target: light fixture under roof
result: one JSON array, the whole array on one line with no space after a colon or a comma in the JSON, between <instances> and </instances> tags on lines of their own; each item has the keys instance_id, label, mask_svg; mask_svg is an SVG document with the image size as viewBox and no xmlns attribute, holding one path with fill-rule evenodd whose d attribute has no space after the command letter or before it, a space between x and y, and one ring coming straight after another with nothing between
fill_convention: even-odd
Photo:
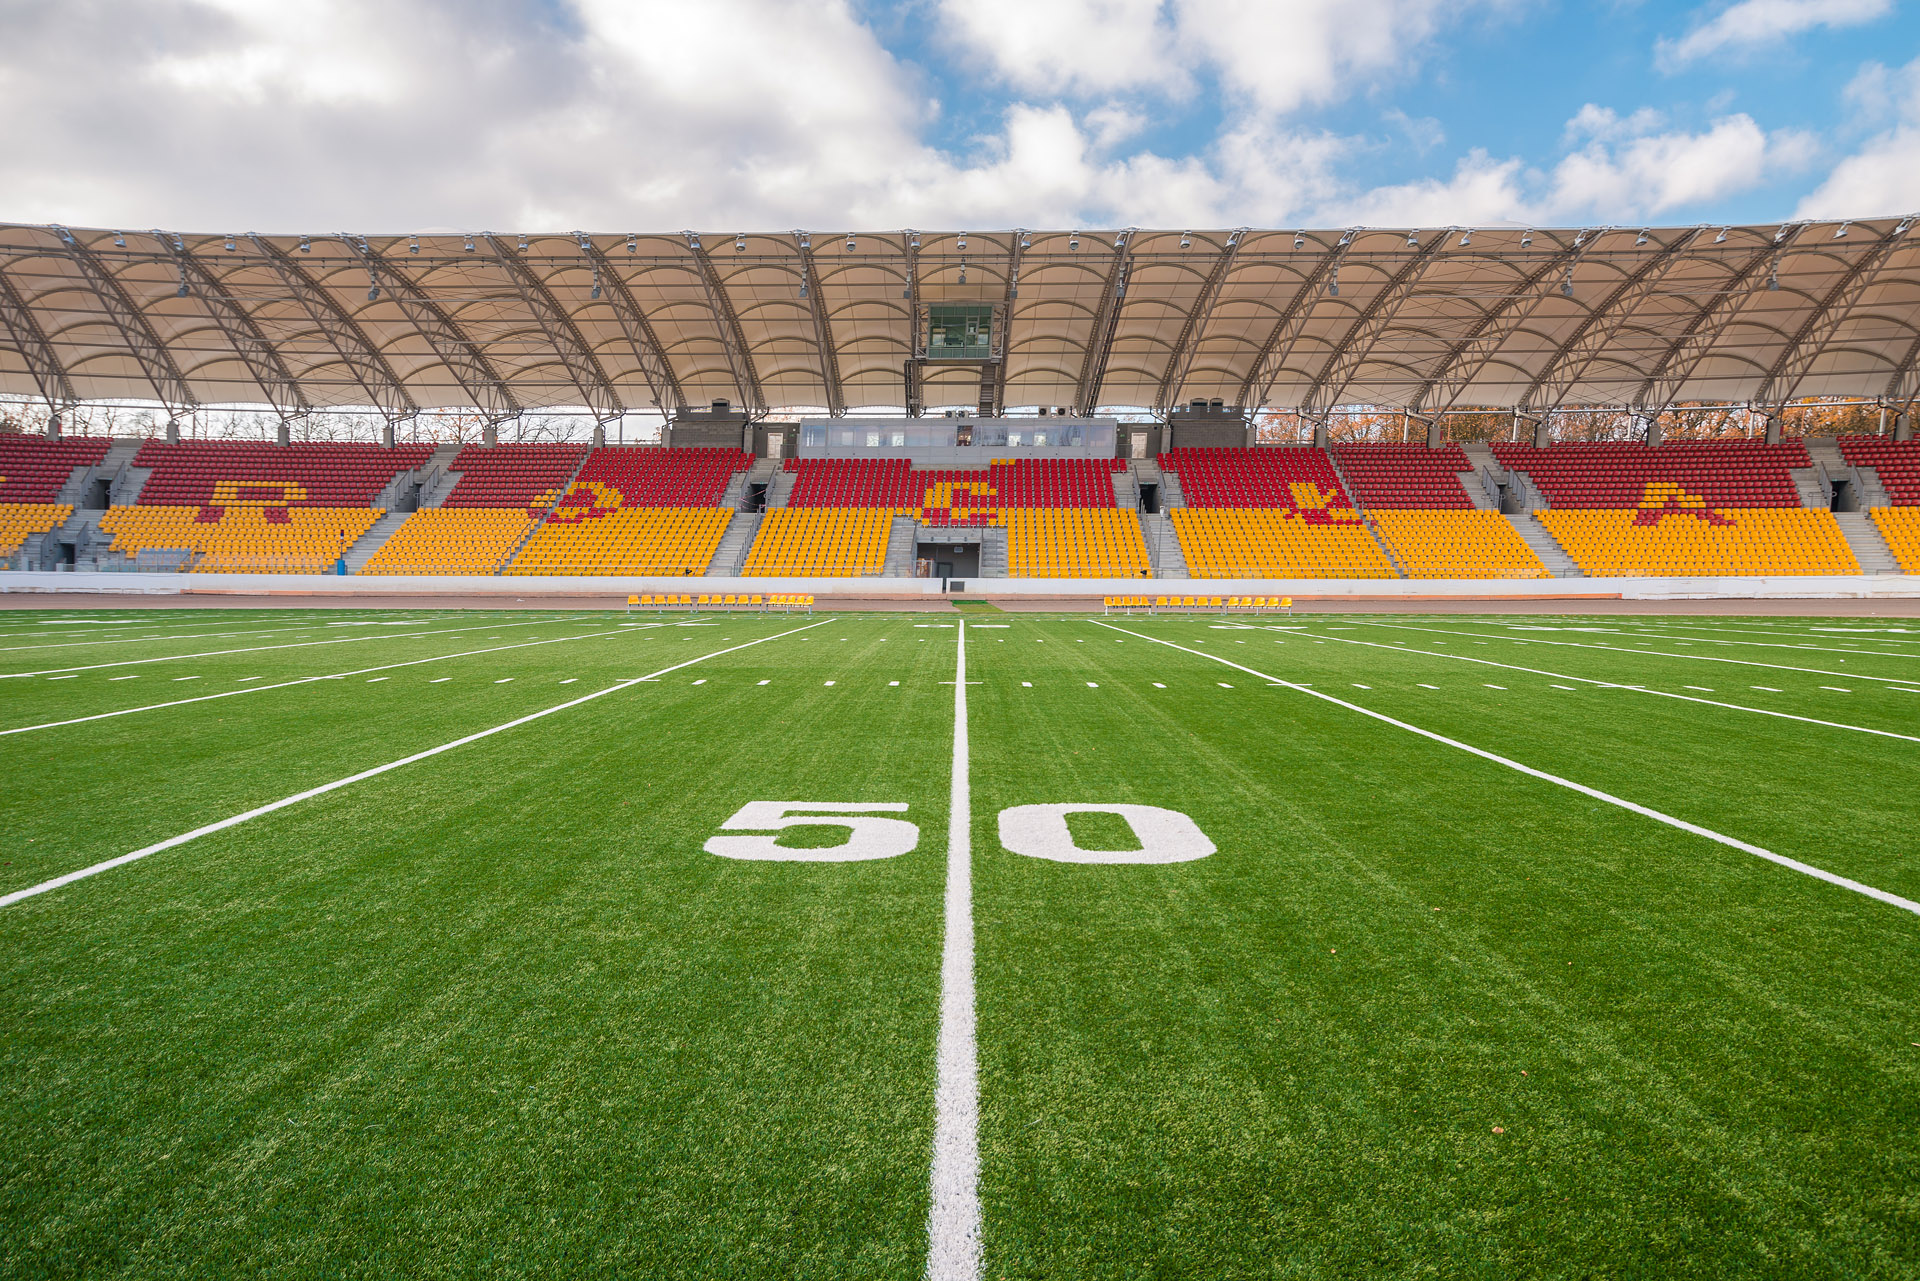
<instances>
[{"instance_id":1,"label":"light fixture under roof","mask_svg":"<svg viewBox=\"0 0 1920 1281\"><path fill-rule=\"evenodd\" d=\"M419 242L417 237L409 237L409 253L416 255L420 252Z\"/></svg>"},{"instance_id":2,"label":"light fixture under roof","mask_svg":"<svg viewBox=\"0 0 1920 1281\"><path fill-rule=\"evenodd\" d=\"M1639 232L1636 238L1635 243L1636 247L1643 246L1648 243L1649 233L1647 229L1643 228Z\"/></svg>"},{"instance_id":3,"label":"light fixture under roof","mask_svg":"<svg viewBox=\"0 0 1920 1281\"><path fill-rule=\"evenodd\" d=\"M1563 295L1570 298L1574 295L1573 279L1571 266L1564 273L1560 288Z\"/></svg>"},{"instance_id":4,"label":"light fixture under roof","mask_svg":"<svg viewBox=\"0 0 1920 1281\"><path fill-rule=\"evenodd\" d=\"M1462 248L1470 246L1472 233L1471 229L1467 229L1461 237L1459 244Z\"/></svg>"},{"instance_id":5,"label":"light fixture under roof","mask_svg":"<svg viewBox=\"0 0 1920 1281\"><path fill-rule=\"evenodd\" d=\"M1180 247L1183 249L1191 248L1192 240L1190 230L1182 233L1180 240Z\"/></svg>"},{"instance_id":6,"label":"light fixture under roof","mask_svg":"<svg viewBox=\"0 0 1920 1281\"><path fill-rule=\"evenodd\" d=\"M1729 227L1722 227L1715 238L1714 243L1723 243L1727 240L1730 229Z\"/></svg>"},{"instance_id":7,"label":"light fixture under roof","mask_svg":"<svg viewBox=\"0 0 1920 1281\"><path fill-rule=\"evenodd\" d=\"M1305 240L1303 231L1296 231L1294 238L1293 245L1296 251L1304 248Z\"/></svg>"},{"instance_id":8,"label":"light fixture under roof","mask_svg":"<svg viewBox=\"0 0 1920 1281\"><path fill-rule=\"evenodd\" d=\"M1330 274L1326 292L1330 295L1335 297L1339 296L1340 290L1337 265Z\"/></svg>"},{"instance_id":9,"label":"light fixture under roof","mask_svg":"<svg viewBox=\"0 0 1920 1281\"><path fill-rule=\"evenodd\" d=\"M299 246L299 252L304 253L311 253L310 237L301 236Z\"/></svg>"},{"instance_id":10,"label":"light fixture under roof","mask_svg":"<svg viewBox=\"0 0 1920 1281\"><path fill-rule=\"evenodd\" d=\"M120 231L115 231L114 236L114 242L116 246L122 248L126 247L124 235Z\"/></svg>"},{"instance_id":11,"label":"light fixture under roof","mask_svg":"<svg viewBox=\"0 0 1920 1281\"><path fill-rule=\"evenodd\" d=\"M963 259L960 265L958 283L962 285L966 284L967 278L967 265Z\"/></svg>"},{"instance_id":12,"label":"light fixture under roof","mask_svg":"<svg viewBox=\"0 0 1920 1281\"><path fill-rule=\"evenodd\" d=\"M468 252L473 252L475 248L474 238L470 234L463 237L464 250Z\"/></svg>"},{"instance_id":13,"label":"light fixture under roof","mask_svg":"<svg viewBox=\"0 0 1920 1281\"><path fill-rule=\"evenodd\" d=\"M1850 226L1850 222L1843 222L1839 226L1835 233L1834 238L1837 239L1846 238L1848 234Z\"/></svg>"},{"instance_id":14,"label":"light fixture under roof","mask_svg":"<svg viewBox=\"0 0 1920 1281\"><path fill-rule=\"evenodd\" d=\"M920 247L920 234L915 229L907 229L906 233L909 249L917 251Z\"/></svg>"},{"instance_id":15,"label":"light fixture under roof","mask_svg":"<svg viewBox=\"0 0 1920 1281\"><path fill-rule=\"evenodd\" d=\"M368 301L376 301L380 295L380 291L377 283L369 286L366 296Z\"/></svg>"},{"instance_id":16,"label":"light fixture under roof","mask_svg":"<svg viewBox=\"0 0 1920 1281\"><path fill-rule=\"evenodd\" d=\"M626 238L626 249L629 254L637 252L637 237L630 233Z\"/></svg>"},{"instance_id":17,"label":"light fixture under roof","mask_svg":"<svg viewBox=\"0 0 1920 1281\"><path fill-rule=\"evenodd\" d=\"M232 236L227 236L224 241L224 249L228 252L234 252L236 247L235 242Z\"/></svg>"},{"instance_id":18,"label":"light fixture under roof","mask_svg":"<svg viewBox=\"0 0 1920 1281\"><path fill-rule=\"evenodd\" d=\"M1533 231L1529 229L1523 233L1520 243L1523 248L1531 247L1533 239Z\"/></svg>"},{"instance_id":19,"label":"light fixture under roof","mask_svg":"<svg viewBox=\"0 0 1920 1281\"><path fill-rule=\"evenodd\" d=\"M517 238L519 251L524 252L530 249L528 238L525 233L520 233Z\"/></svg>"},{"instance_id":20,"label":"light fixture under roof","mask_svg":"<svg viewBox=\"0 0 1920 1281\"><path fill-rule=\"evenodd\" d=\"M1079 233L1076 231L1070 234L1068 245L1070 251L1077 251L1080 243Z\"/></svg>"},{"instance_id":21,"label":"light fixture under roof","mask_svg":"<svg viewBox=\"0 0 1920 1281\"><path fill-rule=\"evenodd\" d=\"M1408 232L1406 243L1408 248L1417 248L1419 243L1417 236L1417 230Z\"/></svg>"},{"instance_id":22,"label":"light fixture under roof","mask_svg":"<svg viewBox=\"0 0 1920 1281\"><path fill-rule=\"evenodd\" d=\"M596 266L593 275L593 283L589 295L591 300L599 300L602 295L602 288L600 274Z\"/></svg>"},{"instance_id":23,"label":"light fixture under roof","mask_svg":"<svg viewBox=\"0 0 1920 1281\"><path fill-rule=\"evenodd\" d=\"M1030 249L1032 245L1032 241L1031 232L1021 228L1019 232L1019 245L1022 250Z\"/></svg>"},{"instance_id":24,"label":"light fixture under roof","mask_svg":"<svg viewBox=\"0 0 1920 1281\"><path fill-rule=\"evenodd\" d=\"M963 232L957 237L956 246L959 251L964 252L967 247L967 233Z\"/></svg>"},{"instance_id":25,"label":"light fixture under roof","mask_svg":"<svg viewBox=\"0 0 1920 1281\"><path fill-rule=\"evenodd\" d=\"M734 246L736 253L741 253L745 251L746 247L746 239L744 233L736 233L735 242Z\"/></svg>"},{"instance_id":26,"label":"light fixture under roof","mask_svg":"<svg viewBox=\"0 0 1920 1281\"><path fill-rule=\"evenodd\" d=\"M845 242L845 252L853 252L856 250L856 239L853 233L848 233Z\"/></svg>"},{"instance_id":27,"label":"light fixture under roof","mask_svg":"<svg viewBox=\"0 0 1920 1281\"><path fill-rule=\"evenodd\" d=\"M183 275L175 293L177 297L184 298L189 295L189 286Z\"/></svg>"}]
</instances>

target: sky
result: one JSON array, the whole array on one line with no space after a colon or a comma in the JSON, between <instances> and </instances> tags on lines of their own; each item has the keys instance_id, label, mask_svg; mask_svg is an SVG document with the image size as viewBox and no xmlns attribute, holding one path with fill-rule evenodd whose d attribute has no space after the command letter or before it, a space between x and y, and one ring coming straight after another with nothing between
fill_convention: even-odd
<instances>
[{"instance_id":1,"label":"sky","mask_svg":"<svg viewBox=\"0 0 1920 1281\"><path fill-rule=\"evenodd\" d=\"M211 232L670 231L1192 227L1446 226L1743 223L1920 212L1920 0L1585 0L804 0L0 0L0 221Z\"/></svg>"}]
</instances>

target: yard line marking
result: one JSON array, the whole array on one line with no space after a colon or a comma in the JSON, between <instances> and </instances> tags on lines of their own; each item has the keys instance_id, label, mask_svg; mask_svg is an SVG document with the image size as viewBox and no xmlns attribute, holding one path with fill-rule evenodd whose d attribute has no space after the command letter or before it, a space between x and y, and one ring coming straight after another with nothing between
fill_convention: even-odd
<instances>
[{"instance_id":1,"label":"yard line marking","mask_svg":"<svg viewBox=\"0 0 1920 1281\"><path fill-rule=\"evenodd\" d=\"M1232 685L1224 682L1217 682L1217 685L1222 688L1229 689L1235 688Z\"/></svg>"},{"instance_id":2,"label":"yard line marking","mask_svg":"<svg viewBox=\"0 0 1920 1281\"><path fill-rule=\"evenodd\" d=\"M385 639L411 639L428 636L484 630L480 626L423 632L395 633L378 633L326 640L179 655L164 656L33 672L0 673L0 679L28 677L70 671L79 672L134 665L296 648L354 643ZM505 626L527 626L544 625L538 621Z\"/></svg>"},{"instance_id":3,"label":"yard line marking","mask_svg":"<svg viewBox=\"0 0 1920 1281\"><path fill-rule=\"evenodd\" d=\"M1507 687L1499 685L1483 683L1486 688L1498 690L1505 690Z\"/></svg>"},{"instance_id":4,"label":"yard line marking","mask_svg":"<svg viewBox=\"0 0 1920 1281\"><path fill-rule=\"evenodd\" d=\"M1579 793L1826 882L1919 915L1920 903L1864 884L1648 807L1524 764L1514 760L1292 682L1273 681L1386 724ZM1152 637L1140 636L1175 649L1233 667L1268 680L1274 679L1230 660ZM1113 627L1095 619L1095 626Z\"/></svg>"},{"instance_id":5,"label":"yard line marking","mask_svg":"<svg viewBox=\"0 0 1920 1281\"><path fill-rule=\"evenodd\" d=\"M1907 657L1920 658L1920 654L1898 651L1847 649L1823 646L1786 644L1779 641L1762 641L1716 638L1712 643L1724 645L1739 645L1753 647L1801 649L1813 652L1825 652L1895 657ZM1640 634L1658 640L1676 644L1687 644L1698 643L1669 636L1666 632L1649 628L1640 630ZM1693 628L1677 628L1673 630L1700 631L1705 629ZM1795 633L1769 633L1776 635L1792 635Z\"/></svg>"},{"instance_id":6,"label":"yard line marking","mask_svg":"<svg viewBox=\"0 0 1920 1281\"><path fill-rule=\"evenodd\" d=\"M1683 685L1683 688L1700 692L1716 692L1710 687L1703 687L1688 685Z\"/></svg>"},{"instance_id":7,"label":"yard line marking","mask_svg":"<svg viewBox=\"0 0 1920 1281\"><path fill-rule=\"evenodd\" d=\"M889 687L895 687L899 686L900 682L896 680L888 682Z\"/></svg>"},{"instance_id":8,"label":"yard line marking","mask_svg":"<svg viewBox=\"0 0 1920 1281\"><path fill-rule=\"evenodd\" d=\"M200 679L200 677L196 675L193 675L173 678L175 682L183 681L187 681Z\"/></svg>"},{"instance_id":9,"label":"yard line marking","mask_svg":"<svg viewBox=\"0 0 1920 1281\"><path fill-rule=\"evenodd\" d=\"M78 679L77 674L73 675L54 676L47 679L51 680L55 680Z\"/></svg>"},{"instance_id":10,"label":"yard line marking","mask_svg":"<svg viewBox=\"0 0 1920 1281\"><path fill-rule=\"evenodd\" d=\"M699 663L825 624L821 622L701 655L652 673L650 677L626 680L557 705L519 717L432 748L335 780L136 850L54 878L28 888L0 896L1 908L147 857L345 787L372 778L632 687L642 679L653 679Z\"/></svg>"},{"instance_id":11,"label":"yard line marking","mask_svg":"<svg viewBox=\"0 0 1920 1281\"><path fill-rule=\"evenodd\" d=\"M500 678L492 683L508 683L510 682L515 678Z\"/></svg>"},{"instance_id":12,"label":"yard line marking","mask_svg":"<svg viewBox=\"0 0 1920 1281\"><path fill-rule=\"evenodd\" d=\"M1025 681L1019 682L1023 688L1031 688L1032 686L1031 682Z\"/></svg>"},{"instance_id":13,"label":"yard line marking","mask_svg":"<svg viewBox=\"0 0 1920 1281\"><path fill-rule=\"evenodd\" d=\"M1850 689L1841 687L1823 686L1818 687L1824 690L1835 692L1854 692Z\"/></svg>"},{"instance_id":14,"label":"yard line marking","mask_svg":"<svg viewBox=\"0 0 1920 1281\"><path fill-rule=\"evenodd\" d=\"M377 677L369 678L366 683L378 683L392 679L389 677L381 676Z\"/></svg>"},{"instance_id":15,"label":"yard line marking","mask_svg":"<svg viewBox=\"0 0 1920 1281\"><path fill-rule=\"evenodd\" d=\"M275 684L251 686L242 689L95 714L61 721L0 730L0 737L27 732L112 718L120 716L328 680L333 680L489 653L608 636L603 631L566 637L524 642L382 665L336 674L300 678ZM443 677L428 683L439 683L453 678ZM109 678L113 680L138 678L129 676ZM241 680L256 680L261 678L248 677Z\"/></svg>"},{"instance_id":16,"label":"yard line marking","mask_svg":"<svg viewBox=\"0 0 1920 1281\"><path fill-rule=\"evenodd\" d=\"M770 684L770 679L762 679L755 683L759 686L765 686Z\"/></svg>"},{"instance_id":17,"label":"yard line marking","mask_svg":"<svg viewBox=\"0 0 1920 1281\"><path fill-rule=\"evenodd\" d=\"M237 683L242 683L255 681L263 678L259 676L247 676L249 677L236 678ZM112 680L133 679L139 678L136 676L125 676L121 677L108 678Z\"/></svg>"},{"instance_id":18,"label":"yard line marking","mask_svg":"<svg viewBox=\"0 0 1920 1281\"><path fill-rule=\"evenodd\" d=\"M1368 685L1357 683L1353 683L1353 688L1364 689L1371 689L1372 687Z\"/></svg>"},{"instance_id":19,"label":"yard line marking","mask_svg":"<svg viewBox=\"0 0 1920 1281\"><path fill-rule=\"evenodd\" d=\"M696 686L707 683L705 678L701 678L692 681L691 683Z\"/></svg>"},{"instance_id":20,"label":"yard line marking","mask_svg":"<svg viewBox=\"0 0 1920 1281\"><path fill-rule=\"evenodd\" d=\"M1418 683L1419 687L1437 691L1440 687L1434 685L1422 683Z\"/></svg>"},{"instance_id":21,"label":"yard line marking","mask_svg":"<svg viewBox=\"0 0 1920 1281\"><path fill-rule=\"evenodd\" d=\"M824 686L830 687L835 685L836 681L831 680L824 681Z\"/></svg>"},{"instance_id":22,"label":"yard line marking","mask_svg":"<svg viewBox=\"0 0 1920 1281\"><path fill-rule=\"evenodd\" d=\"M1391 652L1416 656L1437 657L1573 681L1600 688L1627 690L1669 699L1743 712L1920 743L1920 737L1716 700L1706 700L1679 693L1649 688L1643 685L1614 682L1504 663L1494 660L1451 654L1442 655L1426 651L1402 649L1397 646L1340 637L1335 639L1347 644L1384 649ZM1751 688L1768 692L1783 692L1769 687L1752 686Z\"/></svg>"},{"instance_id":23,"label":"yard line marking","mask_svg":"<svg viewBox=\"0 0 1920 1281\"><path fill-rule=\"evenodd\" d=\"M442 683L453 679L449 677L442 677L430 680L428 683Z\"/></svg>"},{"instance_id":24,"label":"yard line marking","mask_svg":"<svg viewBox=\"0 0 1920 1281\"><path fill-rule=\"evenodd\" d=\"M1707 655L1682 655L1656 649L1636 649L1579 642L1533 638L1534 644L1592 649L1648 657L1742 665L1797 672L1896 683L1913 678L1880 677L1858 672L1838 673L1825 670ZM1416 627L1410 625L1366 623L1370 627L1392 628L1470 637L1475 634ZM1345 640L1349 638L1334 636L1333 640Z\"/></svg>"},{"instance_id":25,"label":"yard line marking","mask_svg":"<svg viewBox=\"0 0 1920 1281\"><path fill-rule=\"evenodd\" d=\"M1152 682L1154 687L1162 689L1167 688L1164 684L1157 682Z\"/></svg>"},{"instance_id":26,"label":"yard line marking","mask_svg":"<svg viewBox=\"0 0 1920 1281\"><path fill-rule=\"evenodd\" d=\"M94 646L112 644L131 644L152 641L163 641L274 634L290 632L316 630L320 624L307 624L302 626L247 629L237 631L139 637L117 637L99 638L83 641L71 641L34 645L0 647L0 653L6 653L45 649Z\"/></svg>"},{"instance_id":27,"label":"yard line marking","mask_svg":"<svg viewBox=\"0 0 1920 1281\"><path fill-rule=\"evenodd\" d=\"M579 678L565 678L557 683L564 684L576 683Z\"/></svg>"},{"instance_id":28,"label":"yard line marking","mask_svg":"<svg viewBox=\"0 0 1920 1281\"><path fill-rule=\"evenodd\" d=\"M978 1281L983 1272L982 1215L979 1198L978 1091L974 972L974 935L971 896L969 747L968 738L965 621L958 626L944 938L941 973L941 1023L938 1042L935 1131L930 1173L927 1281Z\"/></svg>"},{"instance_id":29,"label":"yard line marking","mask_svg":"<svg viewBox=\"0 0 1920 1281\"><path fill-rule=\"evenodd\" d=\"M1755 686L1749 686L1750 689L1765 692L1783 692L1782 690L1772 687Z\"/></svg>"},{"instance_id":30,"label":"yard line marking","mask_svg":"<svg viewBox=\"0 0 1920 1281\"><path fill-rule=\"evenodd\" d=\"M1099 688L1098 683L1089 681L1085 683L1088 688Z\"/></svg>"},{"instance_id":31,"label":"yard line marking","mask_svg":"<svg viewBox=\"0 0 1920 1281\"><path fill-rule=\"evenodd\" d=\"M1549 687L1572 692L1577 692L1577 687L1554 684Z\"/></svg>"}]
</instances>

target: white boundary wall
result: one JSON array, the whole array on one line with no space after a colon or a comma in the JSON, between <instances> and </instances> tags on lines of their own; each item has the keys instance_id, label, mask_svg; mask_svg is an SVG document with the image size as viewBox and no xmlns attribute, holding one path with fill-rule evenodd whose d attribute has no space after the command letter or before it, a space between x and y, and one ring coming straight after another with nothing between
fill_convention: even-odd
<instances>
[{"instance_id":1,"label":"white boundary wall","mask_svg":"<svg viewBox=\"0 0 1920 1281\"><path fill-rule=\"evenodd\" d=\"M1853 576L1637 577L1558 579L967 579L967 596L1088 598L1109 595L1288 595L1305 598L1438 599L1688 599L1757 598L1858 599L1920 597L1920 575ZM474 577L0 572L0 593L303 595L391 597L600 597L663 592L694 594L806 592L821 598L906 599L942 596L941 579L819 578Z\"/></svg>"}]
</instances>

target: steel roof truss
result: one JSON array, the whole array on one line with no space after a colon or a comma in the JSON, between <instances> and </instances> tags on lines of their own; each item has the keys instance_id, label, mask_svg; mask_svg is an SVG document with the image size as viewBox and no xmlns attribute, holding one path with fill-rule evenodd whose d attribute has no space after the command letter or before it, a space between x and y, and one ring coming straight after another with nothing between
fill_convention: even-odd
<instances>
[{"instance_id":1,"label":"steel roof truss","mask_svg":"<svg viewBox=\"0 0 1920 1281\"><path fill-rule=\"evenodd\" d=\"M1777 358L1754 401L1757 405L1772 406L1790 402L1824 350L1830 344L1903 241L1914 220L1908 219L1897 225L1857 259L1824 296Z\"/></svg>"},{"instance_id":2,"label":"steel roof truss","mask_svg":"<svg viewBox=\"0 0 1920 1281\"><path fill-rule=\"evenodd\" d=\"M618 420L626 410L603 365L570 316L545 284L512 249L493 233L481 233L514 284L522 300L554 348L597 423Z\"/></svg>"},{"instance_id":3,"label":"steel roof truss","mask_svg":"<svg viewBox=\"0 0 1920 1281\"><path fill-rule=\"evenodd\" d=\"M1168 358L1167 366L1157 390L1153 407L1156 413L1165 413L1172 398L1185 383L1197 352L1205 338L1206 322L1211 316L1213 306L1236 257L1241 241L1249 229L1243 226L1230 234L1185 319Z\"/></svg>"},{"instance_id":4,"label":"steel roof truss","mask_svg":"<svg viewBox=\"0 0 1920 1281\"><path fill-rule=\"evenodd\" d=\"M203 300L209 315L248 370L278 417L284 419L309 413L313 407L304 390L278 350L220 280L186 249L182 239L170 233L156 230L149 233L169 249L183 276L193 278L195 294Z\"/></svg>"},{"instance_id":5,"label":"steel roof truss","mask_svg":"<svg viewBox=\"0 0 1920 1281\"><path fill-rule=\"evenodd\" d=\"M829 414L836 417L845 414L846 408L838 362L816 257L810 246L810 238L800 231L793 234L796 251L800 258L803 280L811 286L805 290L809 304L822 380Z\"/></svg>"},{"instance_id":6,"label":"steel roof truss","mask_svg":"<svg viewBox=\"0 0 1920 1281\"><path fill-rule=\"evenodd\" d=\"M686 242L693 259L724 347L729 367L744 408L751 414L764 413L767 407L745 338L736 313L709 256L694 233L687 232Z\"/></svg>"},{"instance_id":7,"label":"steel roof truss","mask_svg":"<svg viewBox=\"0 0 1920 1281\"><path fill-rule=\"evenodd\" d=\"M1280 369L1284 368L1293 346L1304 329L1326 283L1335 272L1360 229L1356 227L1348 229L1334 246L1323 253L1279 316L1251 366L1237 398L1236 408L1263 408Z\"/></svg>"},{"instance_id":8,"label":"steel roof truss","mask_svg":"<svg viewBox=\"0 0 1920 1281\"><path fill-rule=\"evenodd\" d=\"M1595 362L1610 346L1612 341L1627 325L1641 304L1654 293L1685 250L1703 230L1696 226L1661 247L1612 290L1602 302L1587 313L1543 367L1520 398L1516 409L1524 416L1537 419L1559 409Z\"/></svg>"},{"instance_id":9,"label":"steel roof truss","mask_svg":"<svg viewBox=\"0 0 1920 1281\"><path fill-rule=\"evenodd\" d=\"M198 404L172 354L120 281L87 246L81 244L64 226L52 227L63 242L67 257L76 265L125 342L127 354L139 364L163 406L195 408Z\"/></svg>"},{"instance_id":10,"label":"steel roof truss","mask_svg":"<svg viewBox=\"0 0 1920 1281\"><path fill-rule=\"evenodd\" d=\"M419 409L386 358L334 296L282 250L263 237L249 232L248 236L288 293L294 296L316 329L324 336L340 361L351 371L372 404L390 424L418 415Z\"/></svg>"},{"instance_id":11,"label":"steel roof truss","mask_svg":"<svg viewBox=\"0 0 1920 1281\"><path fill-rule=\"evenodd\" d=\"M1302 399L1301 413L1307 417L1323 416L1339 401L1359 369L1369 360L1376 343L1390 328L1408 299L1415 293L1422 278L1440 257L1440 252L1452 231L1439 231L1411 257L1369 303L1325 361L1320 374Z\"/></svg>"},{"instance_id":12,"label":"steel roof truss","mask_svg":"<svg viewBox=\"0 0 1920 1281\"><path fill-rule=\"evenodd\" d=\"M75 403L79 399L55 349L25 301L0 268L0 328L4 328L11 346L18 350L27 365L29 373L52 412L58 413L64 405Z\"/></svg>"},{"instance_id":13,"label":"steel roof truss","mask_svg":"<svg viewBox=\"0 0 1920 1281\"><path fill-rule=\"evenodd\" d=\"M1093 413L1110 352L1111 340L1124 302L1125 284L1130 264L1133 233L1131 228L1122 232L1113 251L1113 262L1108 272L1082 361L1074 399L1073 412L1083 415Z\"/></svg>"},{"instance_id":14,"label":"steel roof truss","mask_svg":"<svg viewBox=\"0 0 1920 1281\"><path fill-rule=\"evenodd\" d=\"M686 397L650 321L622 277L613 268L603 251L583 234L575 233L583 250L598 268L604 287L609 293L612 307L635 358L648 384L656 408L664 415L686 406Z\"/></svg>"},{"instance_id":15,"label":"steel roof truss","mask_svg":"<svg viewBox=\"0 0 1920 1281\"><path fill-rule=\"evenodd\" d=\"M376 282L384 284L419 333L439 357L480 412L491 424L520 415L524 409L480 348L436 301L430 298L416 283L374 251L364 239L341 235L340 239L359 255Z\"/></svg>"}]
</instances>

